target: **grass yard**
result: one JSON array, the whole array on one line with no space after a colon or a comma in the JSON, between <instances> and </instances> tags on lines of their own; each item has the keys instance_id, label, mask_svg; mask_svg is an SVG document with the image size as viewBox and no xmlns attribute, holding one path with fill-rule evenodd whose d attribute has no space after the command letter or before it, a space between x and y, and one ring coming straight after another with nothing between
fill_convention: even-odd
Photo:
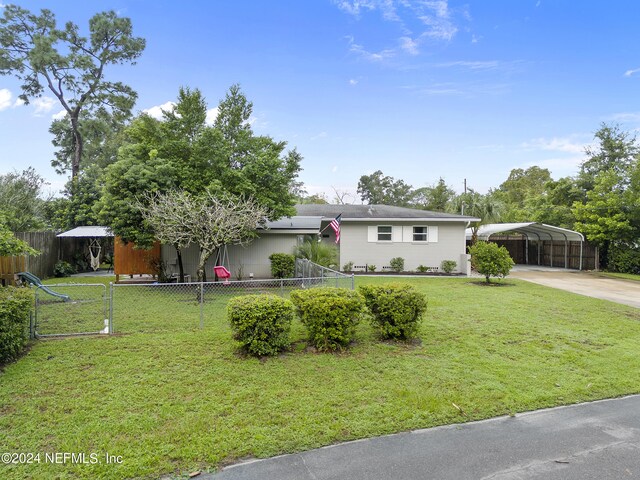
<instances>
[{"instance_id":1,"label":"grass yard","mask_svg":"<svg viewBox=\"0 0 640 480\"><path fill-rule=\"evenodd\" d=\"M640 275L623 273L607 272L599 272L598 275L612 278L628 280L635 281L640 281Z\"/></svg>"},{"instance_id":2,"label":"grass yard","mask_svg":"<svg viewBox=\"0 0 640 480\"><path fill-rule=\"evenodd\" d=\"M118 308L130 315L121 321L122 331L131 332L111 337L79 337L37 342L26 356L0 373L0 450L10 452L79 452L122 456L122 464L79 464L0 465L0 478L148 478L214 468L248 457L265 457L354 439L483 418L563 404L640 392L640 310L515 280L498 287L477 286L462 278L404 278L428 295L429 305L418 345L380 343L367 324L359 326L357 342L350 351L340 354L320 354L307 351L302 325L294 323L292 352L264 360L238 357L221 306L207 309L204 331L198 328L197 308L167 308L172 303L155 294L129 300ZM388 278L359 278L356 282L387 282ZM136 325L154 325L145 334Z\"/></svg>"}]
</instances>

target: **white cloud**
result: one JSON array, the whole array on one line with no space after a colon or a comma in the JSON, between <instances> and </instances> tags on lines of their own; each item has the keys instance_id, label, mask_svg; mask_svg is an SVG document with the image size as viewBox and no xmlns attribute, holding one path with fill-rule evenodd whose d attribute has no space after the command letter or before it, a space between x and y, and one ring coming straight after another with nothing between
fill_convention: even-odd
<instances>
[{"instance_id":1,"label":"white cloud","mask_svg":"<svg viewBox=\"0 0 640 480\"><path fill-rule=\"evenodd\" d=\"M420 53L418 47L418 43L410 37L402 37L398 40L400 40L400 46L403 50L411 55L417 55Z\"/></svg>"},{"instance_id":2,"label":"white cloud","mask_svg":"<svg viewBox=\"0 0 640 480\"><path fill-rule=\"evenodd\" d=\"M37 116L42 116L46 113L50 112L54 107L58 103L53 98L49 97L40 97L33 100L32 104L35 108L34 115Z\"/></svg>"},{"instance_id":3,"label":"white cloud","mask_svg":"<svg viewBox=\"0 0 640 480\"><path fill-rule=\"evenodd\" d=\"M319 133L318 134L311 137L310 140L316 140L318 139L325 138L328 136L327 132L323 131Z\"/></svg>"},{"instance_id":4,"label":"white cloud","mask_svg":"<svg viewBox=\"0 0 640 480\"><path fill-rule=\"evenodd\" d=\"M540 150L561 152L578 154L583 154L585 149L590 144L577 141L572 137L558 138L554 138L549 139L541 138L534 139L521 145L523 148L531 150Z\"/></svg>"},{"instance_id":5,"label":"white cloud","mask_svg":"<svg viewBox=\"0 0 640 480\"><path fill-rule=\"evenodd\" d=\"M338 166L333 166L331 170L333 172L331 173L336 173L338 170Z\"/></svg>"},{"instance_id":6,"label":"white cloud","mask_svg":"<svg viewBox=\"0 0 640 480\"><path fill-rule=\"evenodd\" d=\"M21 106L25 104L25 101L23 99L19 98L17 98L14 103L13 106L14 108L17 107Z\"/></svg>"},{"instance_id":7,"label":"white cloud","mask_svg":"<svg viewBox=\"0 0 640 480\"><path fill-rule=\"evenodd\" d=\"M501 62L497 61L452 61L454 62L439 63L434 66L447 68L450 67L460 67L467 68L473 70L493 70L498 68L502 66Z\"/></svg>"},{"instance_id":8,"label":"white cloud","mask_svg":"<svg viewBox=\"0 0 640 480\"><path fill-rule=\"evenodd\" d=\"M349 81L349 85L354 86L358 84L360 82L356 79L350 79Z\"/></svg>"},{"instance_id":9,"label":"white cloud","mask_svg":"<svg viewBox=\"0 0 640 480\"><path fill-rule=\"evenodd\" d=\"M218 115L219 111L217 107L206 110L208 111L206 116L205 123L208 125L213 125Z\"/></svg>"},{"instance_id":10,"label":"white cloud","mask_svg":"<svg viewBox=\"0 0 640 480\"><path fill-rule=\"evenodd\" d=\"M640 72L640 68L635 68L637 69L631 69L626 71L624 74L625 77L630 77L636 73Z\"/></svg>"},{"instance_id":11,"label":"white cloud","mask_svg":"<svg viewBox=\"0 0 640 480\"><path fill-rule=\"evenodd\" d=\"M142 111L151 117L157 120L162 120L164 119L163 115L163 111L172 111L175 107L175 102L169 101L161 105L151 107Z\"/></svg>"},{"instance_id":12,"label":"white cloud","mask_svg":"<svg viewBox=\"0 0 640 480\"><path fill-rule=\"evenodd\" d=\"M12 98L12 94L10 90L6 89L0 89L0 111L4 110L13 106Z\"/></svg>"},{"instance_id":13,"label":"white cloud","mask_svg":"<svg viewBox=\"0 0 640 480\"><path fill-rule=\"evenodd\" d=\"M617 113L610 116L607 119L612 121L625 123L628 122L634 123L635 122L640 122L640 112L623 112L621 113Z\"/></svg>"},{"instance_id":14,"label":"white cloud","mask_svg":"<svg viewBox=\"0 0 640 480\"><path fill-rule=\"evenodd\" d=\"M379 52L370 52L364 49L362 45L355 43L354 38L352 37L347 37L350 46L349 48L350 52L356 54L369 61L378 62L391 58L395 55L394 51L390 49L386 49Z\"/></svg>"},{"instance_id":15,"label":"white cloud","mask_svg":"<svg viewBox=\"0 0 640 480\"><path fill-rule=\"evenodd\" d=\"M59 120L63 119L66 115L68 113L64 109L52 115L52 119L55 120Z\"/></svg>"},{"instance_id":16,"label":"white cloud","mask_svg":"<svg viewBox=\"0 0 640 480\"><path fill-rule=\"evenodd\" d=\"M372 52L362 45L355 43L352 37L349 46L351 53L356 53L371 61L379 61L393 56L401 51L410 55L419 55L419 45L428 39L438 41L449 41L460 31L456 24L458 20L471 21L471 17L467 8L461 7L454 10L450 9L447 0L412 1L408 0L334 0L334 4L341 10L359 19L362 11L372 12L377 11L385 21L392 22L399 26L400 35L394 39L396 47L384 49L378 52Z\"/></svg>"}]
</instances>

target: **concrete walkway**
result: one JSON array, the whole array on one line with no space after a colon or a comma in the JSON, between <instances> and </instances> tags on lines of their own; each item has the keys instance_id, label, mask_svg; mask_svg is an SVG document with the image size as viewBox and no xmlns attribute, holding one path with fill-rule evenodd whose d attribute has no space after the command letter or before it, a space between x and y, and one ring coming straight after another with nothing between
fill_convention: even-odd
<instances>
[{"instance_id":1,"label":"concrete walkway","mask_svg":"<svg viewBox=\"0 0 640 480\"><path fill-rule=\"evenodd\" d=\"M301 453L277 457L228 467L217 474L197 476L211 480L371 480L420 479L449 480L480 479L487 480L526 479L567 480L640 478L640 395L601 401L520 414L478 422L429 429L346 443Z\"/></svg>"},{"instance_id":2,"label":"concrete walkway","mask_svg":"<svg viewBox=\"0 0 640 480\"><path fill-rule=\"evenodd\" d=\"M600 277L595 274L573 270L533 268L514 268L509 277L516 278L551 287L560 289L587 296L593 297L640 308L640 282L628 280Z\"/></svg>"}]
</instances>

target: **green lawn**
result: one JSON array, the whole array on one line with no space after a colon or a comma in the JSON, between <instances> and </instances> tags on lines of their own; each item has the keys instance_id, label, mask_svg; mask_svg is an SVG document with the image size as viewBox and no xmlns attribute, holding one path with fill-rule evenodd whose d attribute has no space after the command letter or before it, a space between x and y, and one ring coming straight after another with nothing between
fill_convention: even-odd
<instances>
[{"instance_id":1,"label":"green lawn","mask_svg":"<svg viewBox=\"0 0 640 480\"><path fill-rule=\"evenodd\" d=\"M640 281L640 275L623 273L605 272L599 272L599 275L614 278L628 280L636 281Z\"/></svg>"},{"instance_id":2,"label":"green lawn","mask_svg":"<svg viewBox=\"0 0 640 480\"><path fill-rule=\"evenodd\" d=\"M320 354L307 351L302 326L297 322L292 330L295 342L290 353L264 360L243 358L236 353L221 305L206 309L205 328L200 331L194 299L186 299L179 308L156 294L130 299L119 307L123 334L111 337L82 337L36 342L29 354L0 373L0 450L12 452L77 452L121 455L122 465L0 465L0 478L148 478L218 467L250 456L265 457L354 439L483 418L563 404L640 392L640 310L515 280L507 280L503 286L485 287L460 278L404 279L426 293L430 302L418 345L379 343L368 325L360 326L356 343L348 353ZM390 279L358 278L357 283L386 281Z\"/></svg>"}]
</instances>

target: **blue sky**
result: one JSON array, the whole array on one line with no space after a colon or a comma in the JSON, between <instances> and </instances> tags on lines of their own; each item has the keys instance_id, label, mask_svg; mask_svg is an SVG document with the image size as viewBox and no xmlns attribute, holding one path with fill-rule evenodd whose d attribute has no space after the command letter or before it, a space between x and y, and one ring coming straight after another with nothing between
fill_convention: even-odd
<instances>
[{"instance_id":1,"label":"blue sky","mask_svg":"<svg viewBox=\"0 0 640 480\"><path fill-rule=\"evenodd\" d=\"M360 176L379 169L416 187L432 184L442 177L459 192L466 177L469 185L483 191L501 184L512 169L538 165L550 169L554 178L574 174L601 122L618 122L628 131L640 127L639 3L627 1L608 2L556 0L399 1L351 0L192 1L96 0L90 2L60 1L26 1L17 3L31 10L52 9L60 22L75 21L85 33L89 18L96 12L112 9L132 19L135 34L147 39L147 48L136 66L114 68L106 72L109 79L125 81L139 93L136 111L148 110L175 99L180 85L201 89L213 109L232 83L239 83L254 106L253 129L297 148L304 158L301 178L310 193L325 192L331 200L333 188L354 193ZM66 181L50 167L53 149L47 127L60 108L52 100L42 99L27 106L17 105L18 83L12 77L0 77L0 173L33 166L57 189Z\"/></svg>"}]
</instances>

